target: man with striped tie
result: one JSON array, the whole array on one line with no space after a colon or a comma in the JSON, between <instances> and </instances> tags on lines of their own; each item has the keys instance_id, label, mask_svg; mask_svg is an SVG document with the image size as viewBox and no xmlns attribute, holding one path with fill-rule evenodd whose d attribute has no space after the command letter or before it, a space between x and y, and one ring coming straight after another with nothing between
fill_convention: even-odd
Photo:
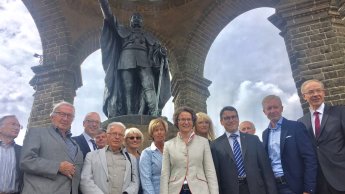
<instances>
[{"instance_id":1,"label":"man with striped tie","mask_svg":"<svg viewBox=\"0 0 345 194\"><path fill-rule=\"evenodd\" d=\"M257 136L240 132L239 131L239 119L237 110L233 107L227 106L220 111L220 121L225 130L224 134L212 142L211 147L212 154L217 175L219 187L219 194L276 194L277 192L276 185L274 179L273 173L266 153L262 144Z\"/></svg>"},{"instance_id":2,"label":"man with striped tie","mask_svg":"<svg viewBox=\"0 0 345 194\"><path fill-rule=\"evenodd\" d=\"M263 142L266 150L269 156L277 185L279 194L305 194L314 193L316 185L317 163L316 154L314 150L306 128L302 123L285 119L282 115L283 107L280 97L273 95L267 95L262 102L263 111L270 121L267 129L263 133Z\"/></svg>"}]
</instances>

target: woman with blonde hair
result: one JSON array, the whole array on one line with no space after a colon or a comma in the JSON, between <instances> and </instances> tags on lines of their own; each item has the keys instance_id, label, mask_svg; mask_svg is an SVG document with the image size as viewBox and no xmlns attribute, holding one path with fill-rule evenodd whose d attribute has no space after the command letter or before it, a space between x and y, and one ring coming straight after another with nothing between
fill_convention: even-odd
<instances>
[{"instance_id":1,"label":"woman with blonde hair","mask_svg":"<svg viewBox=\"0 0 345 194\"><path fill-rule=\"evenodd\" d=\"M153 141L150 147L148 147L142 152L139 163L140 178L143 191L144 194L159 194L160 188L160 181L162 162L162 157L163 151L166 135L168 131L168 124L164 119L160 118L152 119L149 124L148 133L150 137Z\"/></svg>"},{"instance_id":2,"label":"woman with blonde hair","mask_svg":"<svg viewBox=\"0 0 345 194\"><path fill-rule=\"evenodd\" d=\"M144 139L144 137L141 131L137 128L133 128L135 127L126 129L124 137L124 143L126 151L131 154L134 155L137 160L137 164L139 164L140 157L141 153L139 151L143 143ZM138 194L142 194L143 193L141 184L140 182ZM139 168L138 171L139 173ZM133 160L132 162L134 162Z\"/></svg>"},{"instance_id":3,"label":"woman with blonde hair","mask_svg":"<svg viewBox=\"0 0 345 194\"><path fill-rule=\"evenodd\" d=\"M215 136L213 124L211 118L206 114L202 112L198 112L197 114L196 112L197 120L196 118L196 123L194 129L195 133L200 136L207 138L209 141L213 141L215 138Z\"/></svg>"},{"instance_id":4,"label":"woman with blonde hair","mask_svg":"<svg viewBox=\"0 0 345 194\"><path fill-rule=\"evenodd\" d=\"M140 156L140 154L139 150L142 145L144 138L142 132L137 128L128 128L127 130L126 128L124 139L125 139L124 144L126 148L127 152L133 155L139 160Z\"/></svg>"}]
</instances>

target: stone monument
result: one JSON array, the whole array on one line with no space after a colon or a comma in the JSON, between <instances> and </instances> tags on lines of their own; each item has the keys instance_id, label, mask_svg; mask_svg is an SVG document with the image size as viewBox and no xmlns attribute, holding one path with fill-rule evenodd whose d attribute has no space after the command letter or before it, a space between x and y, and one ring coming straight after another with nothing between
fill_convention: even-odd
<instances>
[{"instance_id":1,"label":"stone monument","mask_svg":"<svg viewBox=\"0 0 345 194\"><path fill-rule=\"evenodd\" d=\"M171 96L170 78L168 69L167 52L165 48L161 46L159 40L149 33L142 30L143 21L142 16L138 13L134 13L130 20L130 26L126 27L120 24L117 19L112 13L108 0L99 0L103 14L104 20L100 43L102 54L102 62L104 70L106 74L105 79L105 87L103 107L103 111L108 118L112 118L116 116L137 114L159 116L162 109Z\"/></svg>"},{"instance_id":2,"label":"stone monument","mask_svg":"<svg viewBox=\"0 0 345 194\"><path fill-rule=\"evenodd\" d=\"M114 121L118 121L125 124L127 128L132 127L139 128L143 133L145 137L148 137L147 132L149 122L154 118L161 115L161 111L164 106L171 96L171 88L166 48L162 46L157 38L142 29L143 19L139 13L134 13L130 20L130 26L126 27L120 24L117 19L112 13L108 0L99 0L104 19L100 42L102 57L102 62L105 73L105 88L103 106L103 110L105 114L109 119L103 123L103 127ZM169 133L167 138L171 138L176 134L176 130L173 125L169 122ZM150 144L146 138L143 147L146 147Z\"/></svg>"}]
</instances>

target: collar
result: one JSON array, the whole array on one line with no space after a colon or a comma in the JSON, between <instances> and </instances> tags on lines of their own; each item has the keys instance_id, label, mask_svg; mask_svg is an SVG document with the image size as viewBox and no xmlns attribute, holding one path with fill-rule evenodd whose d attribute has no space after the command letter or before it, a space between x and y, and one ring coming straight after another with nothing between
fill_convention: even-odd
<instances>
[{"instance_id":1,"label":"collar","mask_svg":"<svg viewBox=\"0 0 345 194\"><path fill-rule=\"evenodd\" d=\"M229 132L225 130L225 131L227 138L230 138L231 133L232 134L237 134L240 138L240 133L238 129L237 128L236 132L232 133Z\"/></svg>"},{"instance_id":2,"label":"collar","mask_svg":"<svg viewBox=\"0 0 345 194\"><path fill-rule=\"evenodd\" d=\"M69 138L72 136L71 130L69 130L65 132L66 137ZM61 132L58 128L54 126L55 131L61 136L63 137Z\"/></svg>"},{"instance_id":3,"label":"collar","mask_svg":"<svg viewBox=\"0 0 345 194\"><path fill-rule=\"evenodd\" d=\"M82 133L82 134L88 143L91 139L92 140L94 139L92 138L85 132Z\"/></svg>"},{"instance_id":4,"label":"collar","mask_svg":"<svg viewBox=\"0 0 345 194\"><path fill-rule=\"evenodd\" d=\"M195 134L195 133L193 130L192 133L190 135L188 139L188 143L194 138ZM183 140L182 136L181 135L179 131L177 134L177 135L179 138Z\"/></svg>"},{"instance_id":5,"label":"collar","mask_svg":"<svg viewBox=\"0 0 345 194\"><path fill-rule=\"evenodd\" d=\"M325 104L323 103L315 110L313 110L310 106L309 109L312 116L315 111L316 111L320 113L321 114L323 114L325 106Z\"/></svg>"},{"instance_id":6,"label":"collar","mask_svg":"<svg viewBox=\"0 0 345 194\"><path fill-rule=\"evenodd\" d=\"M152 151L157 150L159 149L155 146L154 142L152 142L150 148Z\"/></svg>"},{"instance_id":7,"label":"collar","mask_svg":"<svg viewBox=\"0 0 345 194\"><path fill-rule=\"evenodd\" d=\"M271 123L269 123L268 128L272 130L276 130L280 128L282 124L283 118L285 117L281 117L276 124L276 127L275 128L271 127Z\"/></svg>"},{"instance_id":8,"label":"collar","mask_svg":"<svg viewBox=\"0 0 345 194\"><path fill-rule=\"evenodd\" d=\"M1 141L0 139L0 146L9 147L11 147L15 145L15 141L13 140L9 143L7 144L3 143L2 139Z\"/></svg>"},{"instance_id":9,"label":"collar","mask_svg":"<svg viewBox=\"0 0 345 194\"><path fill-rule=\"evenodd\" d=\"M123 154L124 150L125 151L123 147L122 147L118 150L113 151L109 145L106 145L106 146L105 150L113 153L119 153Z\"/></svg>"}]
</instances>

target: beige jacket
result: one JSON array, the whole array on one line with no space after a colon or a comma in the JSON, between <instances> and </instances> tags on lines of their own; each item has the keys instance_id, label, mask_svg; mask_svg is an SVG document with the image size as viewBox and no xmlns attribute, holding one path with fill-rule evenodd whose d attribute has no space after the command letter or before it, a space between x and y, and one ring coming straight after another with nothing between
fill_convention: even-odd
<instances>
[{"instance_id":1,"label":"beige jacket","mask_svg":"<svg viewBox=\"0 0 345 194\"><path fill-rule=\"evenodd\" d=\"M165 143L164 148L163 155L162 170L160 182L160 194L178 194L180 191L185 179L187 180L190 189L192 193L203 194L218 194L218 184L214 165L208 140L195 134L188 144L187 144L178 136Z\"/></svg>"}]
</instances>

